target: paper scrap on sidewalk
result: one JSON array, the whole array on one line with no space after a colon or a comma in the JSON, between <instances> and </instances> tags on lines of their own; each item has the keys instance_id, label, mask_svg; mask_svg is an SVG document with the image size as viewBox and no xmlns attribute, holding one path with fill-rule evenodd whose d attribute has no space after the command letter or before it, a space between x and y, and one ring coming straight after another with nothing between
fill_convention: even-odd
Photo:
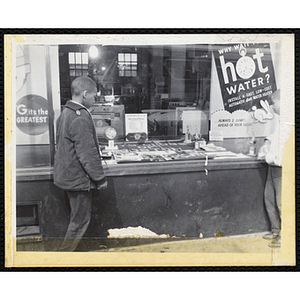
<instances>
[{"instance_id":1,"label":"paper scrap on sidewalk","mask_svg":"<svg viewBox=\"0 0 300 300\"><path fill-rule=\"evenodd\" d=\"M108 232L109 233L108 238L170 238L169 234L165 234L159 235L146 228L144 228L140 226L136 227L131 227L116 229L109 229Z\"/></svg>"}]
</instances>

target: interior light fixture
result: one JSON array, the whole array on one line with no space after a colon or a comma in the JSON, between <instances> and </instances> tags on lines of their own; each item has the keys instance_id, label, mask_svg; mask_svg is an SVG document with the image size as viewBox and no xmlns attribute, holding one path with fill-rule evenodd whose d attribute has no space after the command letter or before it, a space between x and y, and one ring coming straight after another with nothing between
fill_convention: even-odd
<instances>
[{"instance_id":1,"label":"interior light fixture","mask_svg":"<svg viewBox=\"0 0 300 300\"><path fill-rule=\"evenodd\" d=\"M97 58L98 56L98 51L97 47L93 45L93 47L92 45L89 49L89 54L91 58Z\"/></svg>"}]
</instances>

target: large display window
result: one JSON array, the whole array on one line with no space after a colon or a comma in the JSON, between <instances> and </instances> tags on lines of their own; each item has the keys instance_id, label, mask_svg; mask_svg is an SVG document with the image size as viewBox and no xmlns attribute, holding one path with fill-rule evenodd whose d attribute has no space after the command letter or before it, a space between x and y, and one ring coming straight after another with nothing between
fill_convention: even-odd
<instances>
[{"instance_id":1,"label":"large display window","mask_svg":"<svg viewBox=\"0 0 300 300\"><path fill-rule=\"evenodd\" d=\"M188 144L192 149L200 147L204 151L206 146L224 146L238 154L256 154L253 145L271 133L277 118L270 105L270 97L274 91L280 87L280 43L233 43L229 44L195 44L137 45L70 44L49 46L39 45L18 45L17 92L17 167L49 167L53 166L55 147L55 123L66 102L71 99L71 82L78 76L88 76L97 83L97 99L91 110L97 132L100 145L107 145L110 138L105 135L106 130L113 132L115 144L127 142L146 142L157 148L153 141L179 142L178 148ZM139 118L145 118L140 124Z\"/></svg>"},{"instance_id":2,"label":"large display window","mask_svg":"<svg viewBox=\"0 0 300 300\"><path fill-rule=\"evenodd\" d=\"M82 68L81 59L76 66L73 58L88 55L88 70L87 75L97 82L99 104L124 105L124 114L146 113L148 117L148 139L171 138L177 138L182 136L186 131L182 123L182 112L186 110L197 111L203 111L196 116L202 118L197 130L207 137L209 114L211 65L211 54L208 45L172 45L150 46L109 46L93 45L77 46L63 45L59 47L60 59L60 78L61 88L64 92L61 99L62 105L71 98L70 87L71 82L74 78L74 64L82 75Z\"/></svg>"}]
</instances>

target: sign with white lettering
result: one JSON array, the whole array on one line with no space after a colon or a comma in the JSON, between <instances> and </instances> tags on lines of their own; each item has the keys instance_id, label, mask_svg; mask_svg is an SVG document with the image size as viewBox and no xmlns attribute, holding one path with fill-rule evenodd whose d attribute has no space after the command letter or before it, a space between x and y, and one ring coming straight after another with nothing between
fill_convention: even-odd
<instances>
[{"instance_id":1,"label":"sign with white lettering","mask_svg":"<svg viewBox=\"0 0 300 300\"><path fill-rule=\"evenodd\" d=\"M59 80L58 45L51 45L49 48L50 63L49 65L51 80L47 88L47 74L46 72L47 58L45 45L25 44L16 45L16 63L15 74L11 77L15 79L15 88L14 106L16 129L16 145L45 145L49 144L49 100L50 90L52 95L53 114L54 122L54 128L57 119L61 113Z\"/></svg>"},{"instance_id":2,"label":"sign with white lettering","mask_svg":"<svg viewBox=\"0 0 300 300\"><path fill-rule=\"evenodd\" d=\"M48 115L48 101L44 98L38 95L27 95L23 97L17 102L16 113L16 124L19 129L23 132L29 135L37 135L45 133L48 129L49 116Z\"/></svg>"},{"instance_id":3,"label":"sign with white lettering","mask_svg":"<svg viewBox=\"0 0 300 300\"><path fill-rule=\"evenodd\" d=\"M254 114L254 118L257 116L259 122L264 122L264 120L274 118L271 115L268 104L268 98L276 89L276 85L270 46L269 44L243 43L242 44L220 45L214 45L213 49L220 86L225 110L231 112L241 109L248 111Z\"/></svg>"}]
</instances>

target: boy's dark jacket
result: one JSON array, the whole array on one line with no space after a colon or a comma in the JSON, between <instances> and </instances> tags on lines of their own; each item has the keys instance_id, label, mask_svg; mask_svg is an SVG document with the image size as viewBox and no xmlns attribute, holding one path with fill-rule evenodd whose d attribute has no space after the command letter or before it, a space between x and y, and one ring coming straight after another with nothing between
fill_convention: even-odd
<instances>
[{"instance_id":1,"label":"boy's dark jacket","mask_svg":"<svg viewBox=\"0 0 300 300\"><path fill-rule=\"evenodd\" d=\"M106 179L103 171L96 133L91 115L84 107L74 102L68 101L62 113L57 121L57 130L56 143L57 147L55 156L54 171L54 184L60 188L71 191L88 190L95 188L100 184L104 183Z\"/></svg>"}]
</instances>

